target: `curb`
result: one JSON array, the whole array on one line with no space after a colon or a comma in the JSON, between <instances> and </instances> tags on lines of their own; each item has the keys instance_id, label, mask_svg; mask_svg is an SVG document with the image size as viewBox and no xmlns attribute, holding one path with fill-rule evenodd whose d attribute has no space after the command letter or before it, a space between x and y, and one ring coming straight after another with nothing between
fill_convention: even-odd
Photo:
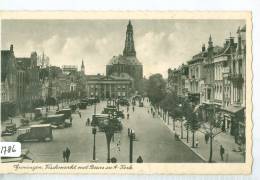
<instances>
[{"instance_id":1,"label":"curb","mask_svg":"<svg viewBox=\"0 0 260 180\"><path fill-rule=\"evenodd\" d=\"M180 141L185 145L194 153L198 156L206 163L208 162L204 157L192 148L188 145L190 144L186 144L183 139L180 138ZM163 120L159 117L157 117L161 120L162 120L163 123L171 133L174 133L174 131L170 129L166 123L167 122L163 122L165 121Z\"/></svg>"}]
</instances>

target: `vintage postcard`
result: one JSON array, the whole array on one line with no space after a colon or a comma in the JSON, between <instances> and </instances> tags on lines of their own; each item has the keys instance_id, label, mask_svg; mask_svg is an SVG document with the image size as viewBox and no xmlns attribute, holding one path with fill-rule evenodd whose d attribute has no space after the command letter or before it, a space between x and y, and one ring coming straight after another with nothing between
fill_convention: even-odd
<instances>
[{"instance_id":1,"label":"vintage postcard","mask_svg":"<svg viewBox=\"0 0 260 180\"><path fill-rule=\"evenodd\" d=\"M253 159L252 154L252 49L252 25L250 12L98 12L82 12L1 12L1 150L0 173L53 173L76 174L86 173L94 174L250 174Z\"/></svg>"}]
</instances>

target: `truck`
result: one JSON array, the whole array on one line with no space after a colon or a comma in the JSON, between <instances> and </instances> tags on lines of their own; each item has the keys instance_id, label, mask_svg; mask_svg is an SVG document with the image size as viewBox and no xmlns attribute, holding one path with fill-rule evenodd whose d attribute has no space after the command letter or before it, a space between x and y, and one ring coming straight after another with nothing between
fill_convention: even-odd
<instances>
[{"instance_id":1,"label":"truck","mask_svg":"<svg viewBox=\"0 0 260 180\"><path fill-rule=\"evenodd\" d=\"M48 115L47 118L45 118L41 123L41 124L45 124L58 125L56 126L63 124L64 124L65 118L64 119L64 114L57 114L53 115Z\"/></svg>"},{"instance_id":2,"label":"truck","mask_svg":"<svg viewBox=\"0 0 260 180\"><path fill-rule=\"evenodd\" d=\"M72 111L69 107L68 109L62 109L56 112L56 114L64 114L64 118L66 119L70 119L71 117Z\"/></svg>"},{"instance_id":3,"label":"truck","mask_svg":"<svg viewBox=\"0 0 260 180\"><path fill-rule=\"evenodd\" d=\"M53 139L52 130L51 124L41 124L37 125L32 125L28 128L20 129L18 129L18 132L17 141L21 142L26 141L38 140L39 141L46 141L48 139L50 141L54 140Z\"/></svg>"}]
</instances>

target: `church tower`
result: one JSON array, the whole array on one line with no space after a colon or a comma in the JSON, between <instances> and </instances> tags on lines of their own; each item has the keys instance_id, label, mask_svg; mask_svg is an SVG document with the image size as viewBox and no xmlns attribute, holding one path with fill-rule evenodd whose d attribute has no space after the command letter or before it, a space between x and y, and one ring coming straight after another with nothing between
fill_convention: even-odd
<instances>
[{"instance_id":1,"label":"church tower","mask_svg":"<svg viewBox=\"0 0 260 180\"><path fill-rule=\"evenodd\" d=\"M123 52L123 56L132 56L136 57L136 53L134 45L133 32L133 27L130 20L129 21L129 22L127 26L126 37L125 42L125 46Z\"/></svg>"},{"instance_id":2,"label":"church tower","mask_svg":"<svg viewBox=\"0 0 260 180\"><path fill-rule=\"evenodd\" d=\"M81 72L83 74L85 74L85 68L83 60L82 59Z\"/></svg>"}]
</instances>

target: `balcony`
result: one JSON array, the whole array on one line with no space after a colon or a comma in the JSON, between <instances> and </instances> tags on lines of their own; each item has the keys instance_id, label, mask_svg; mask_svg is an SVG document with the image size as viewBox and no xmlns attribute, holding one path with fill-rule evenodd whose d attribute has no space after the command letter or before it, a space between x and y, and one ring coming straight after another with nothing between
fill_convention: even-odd
<instances>
[{"instance_id":1,"label":"balcony","mask_svg":"<svg viewBox=\"0 0 260 180\"><path fill-rule=\"evenodd\" d=\"M243 84L244 80L242 76L242 74L229 74L228 79L233 82L233 84L237 86L241 86Z\"/></svg>"}]
</instances>

